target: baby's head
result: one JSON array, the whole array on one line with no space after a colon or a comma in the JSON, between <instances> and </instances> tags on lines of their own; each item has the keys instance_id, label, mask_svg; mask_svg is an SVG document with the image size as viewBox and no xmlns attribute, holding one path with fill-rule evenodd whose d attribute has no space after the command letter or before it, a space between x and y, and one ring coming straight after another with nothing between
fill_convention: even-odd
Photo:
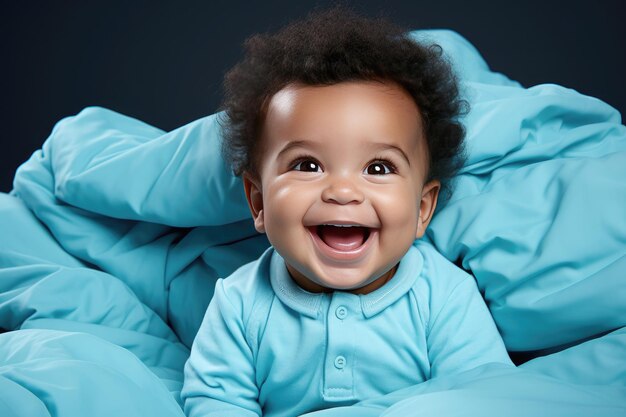
<instances>
[{"instance_id":1,"label":"baby's head","mask_svg":"<svg viewBox=\"0 0 626 417\"><path fill-rule=\"evenodd\" d=\"M439 47L419 45L409 38L406 31L383 19L369 20L341 7L311 14L306 20L293 23L276 34L254 36L246 41L246 57L226 74L223 121L224 152L237 175L243 175L244 187L256 229L267 235L270 242L284 259L291 275L300 286L309 291L344 290L365 294L377 289L392 277L399 262L415 239L422 237L433 215L441 188L446 185L462 164L464 129L457 119L466 106L460 98L455 78Z\"/></svg>"}]
</instances>

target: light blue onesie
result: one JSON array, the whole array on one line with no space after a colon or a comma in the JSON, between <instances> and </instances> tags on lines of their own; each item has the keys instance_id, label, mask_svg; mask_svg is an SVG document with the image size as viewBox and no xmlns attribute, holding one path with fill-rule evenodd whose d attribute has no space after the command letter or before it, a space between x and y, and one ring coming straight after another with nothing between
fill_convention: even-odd
<instances>
[{"instance_id":1,"label":"light blue onesie","mask_svg":"<svg viewBox=\"0 0 626 417\"><path fill-rule=\"evenodd\" d=\"M267 416L272 417L291 417L315 410L351 404L419 383L442 374L458 373L488 362L511 363L499 333L472 277L451 263L427 244L417 241L402 259L393 278L382 287L367 295L357 295L347 292L311 293L302 289L289 277L283 258L271 247L258 260L243 266L226 279L218 281L214 295L192 347L191 355L185 367L185 381L181 394L186 414L191 417Z\"/></svg>"}]
</instances>

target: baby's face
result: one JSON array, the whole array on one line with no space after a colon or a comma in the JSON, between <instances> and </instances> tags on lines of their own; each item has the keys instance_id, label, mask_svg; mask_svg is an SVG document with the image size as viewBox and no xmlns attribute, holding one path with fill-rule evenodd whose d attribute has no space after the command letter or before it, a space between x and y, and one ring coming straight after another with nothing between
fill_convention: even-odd
<instances>
[{"instance_id":1,"label":"baby's face","mask_svg":"<svg viewBox=\"0 0 626 417\"><path fill-rule=\"evenodd\" d=\"M439 186L437 180L424 185L427 172L427 149L418 108L408 93L393 83L346 82L329 86L313 86L290 85L273 96L268 105L258 163L260 181L244 175L244 185L257 230L266 233L270 242L285 260L289 271L298 284L310 291L337 289L365 293L382 286L393 274L396 266L414 240L422 236L435 208Z\"/></svg>"}]
</instances>

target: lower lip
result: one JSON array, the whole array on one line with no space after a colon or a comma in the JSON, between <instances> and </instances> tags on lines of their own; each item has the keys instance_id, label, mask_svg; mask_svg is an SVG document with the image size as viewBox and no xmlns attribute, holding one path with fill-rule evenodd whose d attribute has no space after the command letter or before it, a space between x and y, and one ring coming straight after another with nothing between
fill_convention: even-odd
<instances>
[{"instance_id":1,"label":"lower lip","mask_svg":"<svg viewBox=\"0 0 626 417\"><path fill-rule=\"evenodd\" d=\"M367 240L359 247L350 251L343 251L335 249L327 245L319 236L315 230L311 230L311 228L306 228L311 237L318 251L326 258L332 261L343 263L353 262L359 260L365 256L372 245L379 230L371 229Z\"/></svg>"}]
</instances>

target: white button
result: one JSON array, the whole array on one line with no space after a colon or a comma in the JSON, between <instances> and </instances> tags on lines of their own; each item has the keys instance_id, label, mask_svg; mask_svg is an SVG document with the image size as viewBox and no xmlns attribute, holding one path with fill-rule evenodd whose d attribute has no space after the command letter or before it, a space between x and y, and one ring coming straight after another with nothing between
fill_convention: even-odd
<instances>
[{"instance_id":1,"label":"white button","mask_svg":"<svg viewBox=\"0 0 626 417\"><path fill-rule=\"evenodd\" d=\"M340 355L335 358L334 365L337 369L342 369L345 367L346 363L346 358Z\"/></svg>"},{"instance_id":2,"label":"white button","mask_svg":"<svg viewBox=\"0 0 626 417\"><path fill-rule=\"evenodd\" d=\"M347 308L343 306L339 306L336 310L336 317L342 320L346 318L348 314Z\"/></svg>"}]
</instances>

